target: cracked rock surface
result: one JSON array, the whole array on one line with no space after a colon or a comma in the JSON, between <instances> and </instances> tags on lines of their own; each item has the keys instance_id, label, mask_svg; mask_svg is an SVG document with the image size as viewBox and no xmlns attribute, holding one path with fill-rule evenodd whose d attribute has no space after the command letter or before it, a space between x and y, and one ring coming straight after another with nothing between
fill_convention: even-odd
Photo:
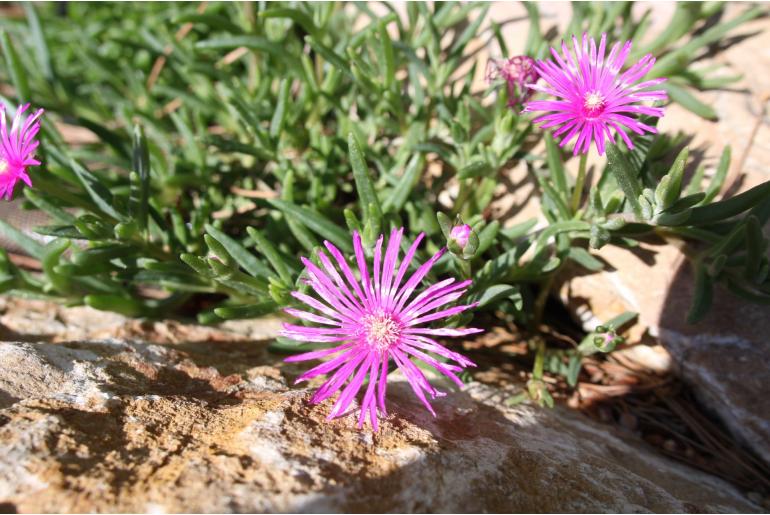
<instances>
[{"instance_id":1,"label":"cracked rock surface","mask_svg":"<svg viewBox=\"0 0 770 515\"><path fill-rule=\"evenodd\" d=\"M82 308L73 309L0 298L0 364L0 503L6 512L111 512L388 511L411 512L487 511L570 512L748 512L761 510L727 483L669 460L571 411L504 406L509 393L476 383L434 402L439 417L434 419L413 399L406 383L395 380L388 391L391 413L377 434L356 429L353 415L328 423L324 421L329 405L308 406L309 390L288 387L301 370L281 363L281 357L267 351L267 337L275 332L276 320L213 328L175 322L141 322Z\"/></svg>"}]
</instances>

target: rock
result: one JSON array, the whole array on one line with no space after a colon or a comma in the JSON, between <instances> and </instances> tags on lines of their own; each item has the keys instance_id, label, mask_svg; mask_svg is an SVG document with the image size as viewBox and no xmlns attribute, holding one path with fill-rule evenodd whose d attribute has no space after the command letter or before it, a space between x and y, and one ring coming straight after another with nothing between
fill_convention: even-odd
<instances>
[{"instance_id":1,"label":"rock","mask_svg":"<svg viewBox=\"0 0 770 515\"><path fill-rule=\"evenodd\" d=\"M173 322L145 323L126 320L109 330L100 329L100 338L63 341L42 327L49 340L0 342L0 360L5 366L0 385L0 506L22 512L165 512L510 511L588 511L747 512L761 509L726 482L668 460L642 445L566 409L545 410L527 406L507 407L503 401L512 393L475 383L435 401L438 418L432 418L412 395L406 381L397 378L389 387L390 414L378 433L356 429L354 415L326 423L329 405L308 406L309 390L288 386L302 370L267 351L266 344L243 335L269 333L272 322L250 321L255 328L238 332ZM46 318L18 301L7 303L2 323L28 327L21 318Z\"/></svg>"},{"instance_id":2,"label":"rock","mask_svg":"<svg viewBox=\"0 0 770 515\"><path fill-rule=\"evenodd\" d=\"M661 247L644 244L635 252L607 246L596 254L609 263L610 268L600 273L573 277L562 285L560 295L570 311L589 329L627 310L639 312L639 323L631 329L630 343L639 343L658 339L670 354L677 371L690 384L701 402L719 415L731 432L754 450L762 458L770 464L770 399L764 394L770 387L768 357L770 346L765 336L770 333L770 307L747 303L720 287L716 288L713 306L704 320L692 326L685 321L693 294L694 278L690 267L675 246ZM637 361L658 370L665 357L659 352L636 353Z\"/></svg>"},{"instance_id":3,"label":"rock","mask_svg":"<svg viewBox=\"0 0 770 515\"><path fill-rule=\"evenodd\" d=\"M765 336L770 333L770 306L749 303L721 287L715 289L713 305L707 317L696 324L687 324L684 318L694 294L694 275L690 265L683 263L676 270L658 320L658 330L661 341L671 354L685 380L691 383L703 404L718 413L732 433L754 450L766 463L770 463L770 398L765 394L770 388L770 343Z\"/></svg>"},{"instance_id":4,"label":"rock","mask_svg":"<svg viewBox=\"0 0 770 515\"><path fill-rule=\"evenodd\" d=\"M626 310L640 312L640 322L633 330L632 343L647 339L648 334L656 336L668 351L679 373L692 387L702 404L716 412L733 434L754 450L765 462L770 462L770 401L764 393L770 388L767 356L770 351L770 345L764 337L770 330L770 308L746 303L718 287L711 313L702 321L689 326L684 319L693 294L694 282L690 268L684 264L669 267L659 263L653 267L638 259L635 254L619 249L606 248L599 253L615 270L589 276L576 277L561 289L562 298L574 313L581 313L586 327L595 326L599 320L606 320ZM654 370L660 370L666 360L659 347L639 346L629 348L635 360ZM668 256L669 250L663 251L663 262Z\"/></svg>"},{"instance_id":5,"label":"rock","mask_svg":"<svg viewBox=\"0 0 770 515\"><path fill-rule=\"evenodd\" d=\"M258 323L250 320L237 320L224 322L218 328L181 323L175 320L151 321L131 319L116 313L96 310L86 306L66 307L48 302L0 296L0 339L8 340L21 338L34 340L60 341L111 338L130 339L140 337L156 342L171 343L193 340L237 339L262 340L273 338L280 328L281 321L277 318L271 317L260 319Z\"/></svg>"}]
</instances>

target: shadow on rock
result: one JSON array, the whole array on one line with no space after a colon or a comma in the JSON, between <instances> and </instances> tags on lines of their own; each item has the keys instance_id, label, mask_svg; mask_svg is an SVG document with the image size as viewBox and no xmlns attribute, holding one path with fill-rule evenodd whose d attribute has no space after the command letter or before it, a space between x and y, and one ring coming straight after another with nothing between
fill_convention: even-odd
<instances>
[{"instance_id":1,"label":"shadow on rock","mask_svg":"<svg viewBox=\"0 0 770 515\"><path fill-rule=\"evenodd\" d=\"M756 465L764 470L765 488L770 495L770 415L770 398L766 393L770 387L770 364L767 359L770 349L767 336L770 332L770 306L749 303L728 291L720 285L714 286L713 303L705 318L693 325L684 321L694 296L694 274L690 265L684 261L677 270L666 294L658 323L661 342L671 354L681 376L691 386L700 401L714 411L738 440L747 445L765 462L749 467L756 471ZM749 461L756 459L749 455Z\"/></svg>"}]
</instances>

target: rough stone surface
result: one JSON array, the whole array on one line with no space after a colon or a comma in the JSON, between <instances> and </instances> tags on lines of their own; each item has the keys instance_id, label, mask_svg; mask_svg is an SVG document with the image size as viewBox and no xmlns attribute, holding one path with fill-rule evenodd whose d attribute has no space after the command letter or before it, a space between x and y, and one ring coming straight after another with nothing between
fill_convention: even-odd
<instances>
[{"instance_id":1,"label":"rough stone surface","mask_svg":"<svg viewBox=\"0 0 770 515\"><path fill-rule=\"evenodd\" d=\"M323 419L330 406L308 406L309 390L288 387L300 371L266 350L266 342L247 335L274 333L274 321L252 323L256 330L235 332L172 322L144 323L116 318L111 328L99 327L100 339L63 339L51 335L60 328L50 312L72 317L70 309L5 300L3 326L37 328L37 336L18 332L21 341L0 342L0 360L5 368L0 380L0 505L23 512L114 512L373 511L686 512L759 511L758 507L725 482L673 462L566 409L542 410L523 406L505 407L506 392L476 383L435 402L439 418L433 419L413 398L406 383L396 380L389 391L391 412L378 434L356 429L353 415L328 423ZM85 334L98 312L76 310Z\"/></svg>"},{"instance_id":2,"label":"rough stone surface","mask_svg":"<svg viewBox=\"0 0 770 515\"><path fill-rule=\"evenodd\" d=\"M627 310L639 312L639 322L631 331L630 343L658 340L665 346L682 377L693 385L703 404L718 413L728 428L770 464L770 400L765 394L770 388L769 364L770 344L765 336L770 333L770 307L745 302L720 287L715 290L714 303L707 317L699 323L691 325L685 321L693 294L694 280L691 268L677 248L642 245L638 251L607 247L596 254L609 263L610 269L596 274L573 277L561 286L561 297L570 310L589 329Z\"/></svg>"}]
</instances>

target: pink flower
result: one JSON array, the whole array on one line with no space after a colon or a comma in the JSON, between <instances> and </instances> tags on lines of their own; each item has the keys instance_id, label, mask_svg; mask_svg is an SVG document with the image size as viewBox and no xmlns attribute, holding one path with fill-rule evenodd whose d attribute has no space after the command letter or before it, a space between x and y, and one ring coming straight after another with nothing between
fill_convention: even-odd
<instances>
[{"instance_id":1,"label":"pink flower","mask_svg":"<svg viewBox=\"0 0 770 515\"><path fill-rule=\"evenodd\" d=\"M456 242L460 249L464 249L468 243L469 239L471 235L472 229L468 224L453 227L450 233L450 238Z\"/></svg>"},{"instance_id":2,"label":"pink flower","mask_svg":"<svg viewBox=\"0 0 770 515\"><path fill-rule=\"evenodd\" d=\"M490 59L487 64L485 78L490 83L500 78L506 81L508 89L508 95L509 97L508 106L513 107L522 101L526 101L532 93L527 87L528 84L534 83L538 80L539 76L538 72L535 68L535 61L531 58L527 56L516 56L509 59Z\"/></svg>"},{"instance_id":3,"label":"pink flower","mask_svg":"<svg viewBox=\"0 0 770 515\"><path fill-rule=\"evenodd\" d=\"M9 133L7 129L7 123L4 105L0 105L0 198L11 200L16 183L21 179L27 186L31 186L31 181L27 173L27 167L40 165L39 161L34 158L34 153L39 143L35 138L40 128L39 118L43 113L43 109L39 109L31 116L23 119L22 115L28 109L30 104L18 107Z\"/></svg>"},{"instance_id":4,"label":"pink flower","mask_svg":"<svg viewBox=\"0 0 770 515\"><path fill-rule=\"evenodd\" d=\"M542 128L559 127L554 133L554 137L566 134L559 143L562 147L577 136L573 154L587 153L593 141L600 156L604 154L606 140L614 144L615 138L610 129L620 136L629 148L633 148L633 144L626 133L627 129L641 135L646 132L655 133L656 129L637 120L633 115L664 116L663 108L643 106L641 102L665 101L667 96L664 90L650 90L667 79L660 78L639 82L655 63L655 58L649 53L623 73L620 71L631 50L631 41L621 45L615 42L605 60L606 34L602 35L597 51L595 40L584 33L581 46L573 36L574 57L562 41L562 57L554 48L550 49L555 61L538 61L535 67L547 85L529 85L532 89L554 96L557 100L536 100L526 103L524 112L546 112L534 120L535 124L542 122Z\"/></svg>"},{"instance_id":5,"label":"pink flower","mask_svg":"<svg viewBox=\"0 0 770 515\"><path fill-rule=\"evenodd\" d=\"M359 278L355 276L341 252L328 241L324 242L335 263L321 250L318 255L321 267L302 257L309 278L308 283L319 298L296 291L291 294L315 312L286 308L286 313L322 326L314 327L285 324L281 334L288 338L307 342L334 343L334 347L305 353L287 358L287 363L324 358L331 358L298 377L297 383L321 375L328 375L327 379L311 398L313 404L319 403L341 392L328 416L329 420L344 415L369 376L360 409L358 425L362 428L367 415L375 431L378 427L378 413L386 415L385 402L389 361L393 360L409 382L415 394L431 413L436 416L424 393L433 398L445 395L433 387L411 359L417 359L453 380L459 387L463 384L455 374L467 366L475 366L470 360L436 342L432 337L460 337L483 331L475 328L429 328L425 324L450 317L476 306L475 304L444 307L460 298L471 283L470 280L458 282L451 278L433 284L417 295L415 291L431 268L447 251L442 249L405 279L416 250L424 235L420 234L397 266L403 228L392 231L383 257L383 235L379 237L374 250L373 279L369 272L360 235L354 231L353 241ZM452 360L460 365L441 362L432 355Z\"/></svg>"}]
</instances>

